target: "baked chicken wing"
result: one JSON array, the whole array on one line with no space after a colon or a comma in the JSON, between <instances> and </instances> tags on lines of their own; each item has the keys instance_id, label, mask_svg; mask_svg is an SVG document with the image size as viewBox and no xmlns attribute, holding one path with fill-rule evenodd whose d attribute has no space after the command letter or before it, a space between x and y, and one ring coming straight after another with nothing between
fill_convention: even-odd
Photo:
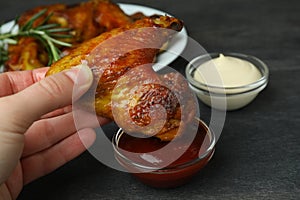
<instances>
[{"instance_id":1,"label":"baked chicken wing","mask_svg":"<svg viewBox=\"0 0 300 200\"><path fill-rule=\"evenodd\" d=\"M33 28L40 24L51 12L51 16L47 22L50 24L57 24L62 28L70 28L72 36L73 37L58 39L71 44L74 49L78 44L97 36L102 33L115 28L121 27L134 21L135 17L128 16L118 5L108 0L91 0L89 1L80 3L75 5L57 4L41 6L35 8L27 11L21 15L18 21L18 25L22 26L36 14L45 9L47 9L46 13L42 16L34 21ZM36 39L32 37L29 40L27 36L19 40L18 44L14 45L9 45L9 59L5 64L7 69L15 71L18 70L28 70L48 65L47 54L41 43ZM67 54L71 50L68 48L60 48L63 52L63 54ZM35 46L31 50L26 45Z\"/></svg>"},{"instance_id":2,"label":"baked chicken wing","mask_svg":"<svg viewBox=\"0 0 300 200\"><path fill-rule=\"evenodd\" d=\"M144 18L120 28L114 29L84 43L51 66L47 74L50 75L69 68L82 64L87 64L92 70L95 77L95 93L87 93L80 101L94 107L97 115L112 119L122 128L126 131L131 133L136 132L151 136L155 136L163 140L170 140L180 134L179 127L192 119L195 112L195 105L188 93L188 89L187 85L180 76L172 73L163 75L158 75L152 68L153 63L162 46L175 34L182 29L183 23L179 20L175 18L167 16L153 16ZM91 99L94 104L91 104Z\"/></svg>"}]
</instances>

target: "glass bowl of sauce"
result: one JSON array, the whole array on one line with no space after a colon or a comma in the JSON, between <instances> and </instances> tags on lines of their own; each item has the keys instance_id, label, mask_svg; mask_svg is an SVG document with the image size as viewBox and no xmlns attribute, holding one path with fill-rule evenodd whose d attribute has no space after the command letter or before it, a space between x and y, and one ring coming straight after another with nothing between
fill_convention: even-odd
<instances>
[{"instance_id":1,"label":"glass bowl of sauce","mask_svg":"<svg viewBox=\"0 0 300 200\"><path fill-rule=\"evenodd\" d=\"M197 120L199 123L196 134L192 141L182 136L169 142L166 142L154 137L148 137L148 138L130 135L126 133L121 129L113 136L113 146L115 158L126 171L130 173L143 183L156 188L173 188L185 184L210 161L214 153L216 140L214 134L202 120Z\"/></svg>"},{"instance_id":2,"label":"glass bowl of sauce","mask_svg":"<svg viewBox=\"0 0 300 200\"><path fill-rule=\"evenodd\" d=\"M218 53L211 53L199 56L193 59L186 67L185 73L191 89L196 93L200 100L209 106L223 110L234 110L239 109L247 105L255 99L255 98L267 85L269 77L269 70L265 63L253 56L237 53L226 53L222 54Z\"/></svg>"}]
</instances>

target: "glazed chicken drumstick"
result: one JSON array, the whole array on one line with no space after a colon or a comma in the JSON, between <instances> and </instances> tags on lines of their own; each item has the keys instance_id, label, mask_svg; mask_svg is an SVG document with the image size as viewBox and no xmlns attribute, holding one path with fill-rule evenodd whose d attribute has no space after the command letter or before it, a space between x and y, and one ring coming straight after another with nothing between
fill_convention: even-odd
<instances>
[{"instance_id":1,"label":"glazed chicken drumstick","mask_svg":"<svg viewBox=\"0 0 300 200\"><path fill-rule=\"evenodd\" d=\"M181 134L181 128L194 118L195 108L195 103L189 93L187 85L182 78L174 73L159 75L152 70L152 64L161 47L175 34L182 29L183 23L179 20L175 18L166 16L153 16L151 17L146 17L133 23L120 28L114 29L84 43L77 48L71 51L70 54L55 62L50 68L47 75L50 75L69 68L82 64L88 65L93 71L96 88L95 93L91 95L88 93L82 97L82 102L86 103L88 108L91 104L89 100L93 100L96 113L100 116L114 120L120 127L127 132L138 132L150 136L155 136L163 140L168 141Z\"/></svg>"}]
</instances>

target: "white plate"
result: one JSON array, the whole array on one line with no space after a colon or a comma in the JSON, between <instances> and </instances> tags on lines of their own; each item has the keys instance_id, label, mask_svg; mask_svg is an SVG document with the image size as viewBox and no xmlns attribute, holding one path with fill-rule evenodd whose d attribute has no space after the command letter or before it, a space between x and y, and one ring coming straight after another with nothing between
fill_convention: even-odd
<instances>
[{"instance_id":1,"label":"white plate","mask_svg":"<svg viewBox=\"0 0 300 200\"><path fill-rule=\"evenodd\" d=\"M153 70L158 71L163 68L167 66L172 62L182 53L186 46L188 41L188 37L187 32L185 27L183 27L183 29L177 34L172 38L168 45L167 51L164 52L158 55L156 62L153 66ZM173 16L163 11L148 7L147 7L140 5L128 4L124 4L120 3L119 5L124 12L129 15L133 14L137 12L142 12L144 15L149 16L156 14L160 15L164 15Z\"/></svg>"},{"instance_id":2,"label":"white plate","mask_svg":"<svg viewBox=\"0 0 300 200\"><path fill-rule=\"evenodd\" d=\"M188 39L187 31L186 31L185 27L184 27L181 32L180 32L173 37L170 41L168 45L167 51L165 51L162 53L158 55L156 62L153 66L153 70L157 71L167 66L172 62L182 53L186 46ZM141 12L145 15L148 16L156 14L161 15L166 15L171 16L171 15L163 11L162 11L148 7L142 6L141 5L127 4L120 3L119 5L124 12L129 15L133 14L137 12ZM5 24L4 24L0 30L0 32L4 33L9 31L14 24L14 21L11 21ZM17 25L14 30L15 32L17 29Z\"/></svg>"}]
</instances>

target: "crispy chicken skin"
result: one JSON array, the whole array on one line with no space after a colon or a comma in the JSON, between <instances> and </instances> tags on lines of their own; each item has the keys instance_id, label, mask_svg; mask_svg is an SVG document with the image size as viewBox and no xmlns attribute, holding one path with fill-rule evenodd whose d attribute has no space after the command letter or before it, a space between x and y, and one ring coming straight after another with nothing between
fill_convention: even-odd
<instances>
[{"instance_id":1,"label":"crispy chicken skin","mask_svg":"<svg viewBox=\"0 0 300 200\"><path fill-rule=\"evenodd\" d=\"M114 29L88 41L82 44L77 48L73 50L69 54L53 64L48 71L47 76L81 64L87 64L93 71L95 78L95 92L87 93L80 101L88 107L93 107L98 115L104 117L115 120L118 125L128 132L139 132L150 136L154 135L162 140L170 140L179 135L178 129L181 124L191 120L195 109L195 105L186 91L188 91L188 87L180 77L173 74L159 75L153 71L152 64L156 56L165 42L169 40L171 36L182 29L183 25L181 21L175 18L166 16L154 16L152 17L146 17L133 23L120 28ZM154 109L161 106L165 109Z\"/></svg>"},{"instance_id":2,"label":"crispy chicken skin","mask_svg":"<svg viewBox=\"0 0 300 200\"><path fill-rule=\"evenodd\" d=\"M21 38L20 38L17 45L11 45L8 49L9 59L6 63L10 70L15 71L26 70L30 70L41 67L46 66L48 62L48 56L46 51L37 42L35 38L29 37L23 37Z\"/></svg>"},{"instance_id":3,"label":"crispy chicken skin","mask_svg":"<svg viewBox=\"0 0 300 200\"><path fill-rule=\"evenodd\" d=\"M73 37L69 38L59 39L65 42L71 43L74 49L78 44L97 36L102 33L118 27L121 27L133 22L134 18L125 14L118 5L108 0L89 0L91 1L84 2L74 5L56 4L37 7L28 11L21 15L18 21L19 26L23 25L35 14L44 9L48 9L44 16L36 20L33 26L36 26L43 21L44 18L51 13L52 15L47 23L59 24L62 27L72 29L72 33ZM9 59L5 65L10 70L26 70L46 66L48 62L47 55L41 44L40 44L38 40L32 38L30 39L20 39L17 45L9 45ZM32 46L36 46L36 48L29 50L28 48L24 48L24 40L26 40L26 44ZM71 50L67 48L60 49L64 51L63 54L67 54ZM43 58L40 58L34 55L41 53L39 52L43 51ZM24 59L24 55L26 55L26 59Z\"/></svg>"},{"instance_id":4,"label":"crispy chicken skin","mask_svg":"<svg viewBox=\"0 0 300 200\"><path fill-rule=\"evenodd\" d=\"M112 94L112 108L113 116L117 116L114 119L118 125L124 129L128 133L142 133L148 136L154 136L159 138L164 141L169 141L182 135L194 121L196 113L196 103L195 98L188 88L188 85L183 77L178 73L173 72L161 75L154 74L149 66L143 66L135 68L121 77Z\"/></svg>"}]
</instances>

